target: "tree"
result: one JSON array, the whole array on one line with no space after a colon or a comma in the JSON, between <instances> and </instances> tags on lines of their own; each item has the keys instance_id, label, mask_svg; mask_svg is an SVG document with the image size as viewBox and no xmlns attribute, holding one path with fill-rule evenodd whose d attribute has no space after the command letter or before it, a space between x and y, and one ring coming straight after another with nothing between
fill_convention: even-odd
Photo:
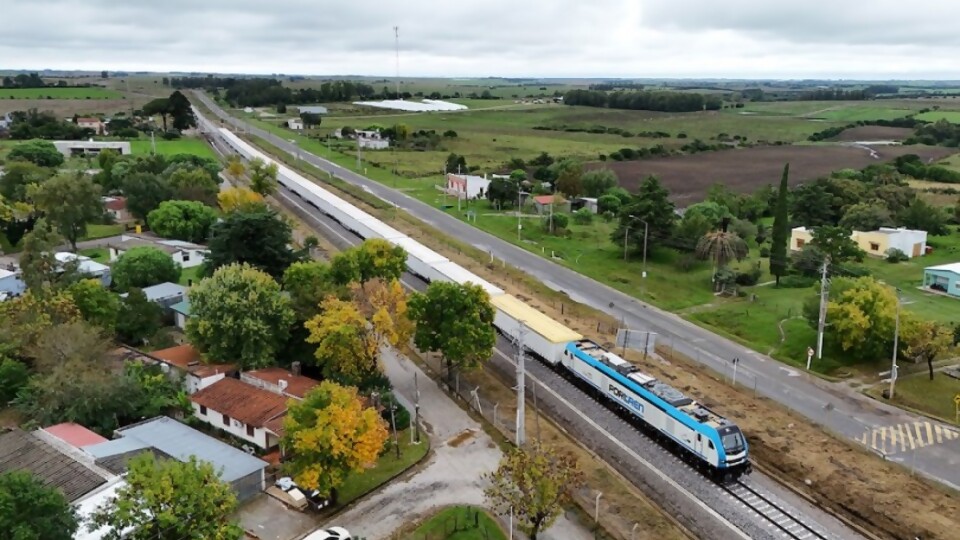
<instances>
[{"instance_id":1,"label":"tree","mask_svg":"<svg viewBox=\"0 0 960 540\"><path fill-rule=\"evenodd\" d=\"M191 105L188 99L178 90L172 93L168 99L168 113L172 116L174 129L182 131L196 126L196 119L193 113Z\"/></svg>"},{"instance_id":2,"label":"tree","mask_svg":"<svg viewBox=\"0 0 960 540\"><path fill-rule=\"evenodd\" d=\"M11 471L0 474L0 530L8 531L3 535L11 540L72 540L79 525L76 512L61 492L55 486L47 486L27 471Z\"/></svg>"},{"instance_id":3,"label":"tree","mask_svg":"<svg viewBox=\"0 0 960 540\"><path fill-rule=\"evenodd\" d=\"M891 350L895 323L897 300L896 295L891 287L884 285L869 277L856 278L858 279L834 278L831 283L831 300L828 305L827 320L831 322L831 332L826 333L826 338L846 353L845 357L854 360L874 361L880 358L887 358Z\"/></svg>"},{"instance_id":4,"label":"tree","mask_svg":"<svg viewBox=\"0 0 960 540\"><path fill-rule=\"evenodd\" d=\"M921 199L916 199L909 207L897 216L901 225L912 229L925 231L932 235L944 235L949 234L950 230L947 226L947 215L941 208L933 206Z\"/></svg>"},{"instance_id":5,"label":"tree","mask_svg":"<svg viewBox=\"0 0 960 540\"><path fill-rule=\"evenodd\" d=\"M139 246L131 248L123 253L114 264L112 270L112 284L120 291L126 291L132 287L143 288L166 282L178 283L182 269L168 254L152 246Z\"/></svg>"},{"instance_id":6,"label":"tree","mask_svg":"<svg viewBox=\"0 0 960 540\"><path fill-rule=\"evenodd\" d=\"M310 129L320 125L322 121L322 116L317 113L305 112L301 112L299 116L306 129Z\"/></svg>"},{"instance_id":7,"label":"tree","mask_svg":"<svg viewBox=\"0 0 960 540\"><path fill-rule=\"evenodd\" d=\"M4 324L0 325L0 354L31 358L35 356L35 347L44 332L53 327L79 321L80 313L69 294L62 290L42 294L38 289L28 289L26 293L18 298L0 303L0 319Z\"/></svg>"},{"instance_id":8,"label":"tree","mask_svg":"<svg viewBox=\"0 0 960 540\"><path fill-rule=\"evenodd\" d=\"M12 161L18 160L30 162L42 167L58 167L64 163L64 157L51 141L33 140L14 146L6 156Z\"/></svg>"},{"instance_id":9,"label":"tree","mask_svg":"<svg viewBox=\"0 0 960 540\"><path fill-rule=\"evenodd\" d=\"M609 169L604 168L589 171L583 174L581 178L581 182L584 194L589 197L600 197L612 188L617 186L619 182L618 178L615 172Z\"/></svg>"},{"instance_id":10,"label":"tree","mask_svg":"<svg viewBox=\"0 0 960 540\"><path fill-rule=\"evenodd\" d=\"M486 498L497 512L501 514L512 510L521 527L527 528L531 540L535 540L541 531L550 527L571 500L571 493L583 485L583 475L578 469L575 459L552 448L536 443L529 447L512 449L502 458L497 470L484 476L491 483L484 491Z\"/></svg>"},{"instance_id":11,"label":"tree","mask_svg":"<svg viewBox=\"0 0 960 540\"><path fill-rule=\"evenodd\" d=\"M62 263L56 259L55 253L64 240L60 234L54 230L52 225L43 218L36 222L34 229L23 237L23 250L20 260L20 266L23 280L29 289L39 296L44 296L47 291L62 289L79 279L78 268L78 261L71 261Z\"/></svg>"},{"instance_id":12,"label":"tree","mask_svg":"<svg viewBox=\"0 0 960 540\"><path fill-rule=\"evenodd\" d=\"M840 221L839 225L844 228L857 231L873 231L877 230L881 227L894 225L893 219L889 211L886 206L875 202L865 202L853 205L847 208L843 217Z\"/></svg>"},{"instance_id":13,"label":"tree","mask_svg":"<svg viewBox=\"0 0 960 540\"><path fill-rule=\"evenodd\" d=\"M903 355L916 362L926 362L928 367L929 379L934 381L934 370L933 363L935 359L950 349L953 345L953 332L947 327L934 321L920 320L909 320L908 324L901 324L902 339L907 345Z\"/></svg>"},{"instance_id":14,"label":"tree","mask_svg":"<svg viewBox=\"0 0 960 540\"><path fill-rule=\"evenodd\" d=\"M456 174L469 172L465 158L466 157L451 152L446 159L444 169L445 173L454 173Z\"/></svg>"},{"instance_id":15,"label":"tree","mask_svg":"<svg viewBox=\"0 0 960 540\"><path fill-rule=\"evenodd\" d=\"M268 164L259 158L254 158L249 163L250 190L263 196L269 196L276 192L278 183L277 178L279 170L277 165L272 162Z\"/></svg>"},{"instance_id":16,"label":"tree","mask_svg":"<svg viewBox=\"0 0 960 540\"><path fill-rule=\"evenodd\" d=\"M246 168L240 156L235 154L227 158L227 173L236 180L239 180L245 172Z\"/></svg>"},{"instance_id":17,"label":"tree","mask_svg":"<svg viewBox=\"0 0 960 540\"><path fill-rule=\"evenodd\" d=\"M276 278L280 278L288 266L299 259L298 255L289 248L292 243L291 226L272 209L264 207L249 211L235 211L228 214L212 227L210 239L208 244L209 252L205 262L208 273L222 266L235 263L247 263L264 271Z\"/></svg>"},{"instance_id":18,"label":"tree","mask_svg":"<svg viewBox=\"0 0 960 540\"><path fill-rule=\"evenodd\" d=\"M779 286L780 278L787 274L788 266L787 250L790 236L790 225L788 212L789 208L788 200L789 190L788 182L789 164L785 164L774 212L774 220L771 235L771 246L769 266L771 274L775 276L776 286Z\"/></svg>"},{"instance_id":19,"label":"tree","mask_svg":"<svg viewBox=\"0 0 960 540\"><path fill-rule=\"evenodd\" d=\"M120 300L118 296L104 288L98 279L83 279L70 286L67 290L84 320L95 326L111 331L115 326L120 309Z\"/></svg>"},{"instance_id":20,"label":"tree","mask_svg":"<svg viewBox=\"0 0 960 540\"><path fill-rule=\"evenodd\" d=\"M406 252L402 247L394 245L384 239L368 239L358 246L347 250L336 256L331 262L331 274L335 282L340 285L346 285L353 282L364 282L377 278L381 278L385 280L399 280L406 268Z\"/></svg>"},{"instance_id":21,"label":"tree","mask_svg":"<svg viewBox=\"0 0 960 540\"><path fill-rule=\"evenodd\" d=\"M278 283L267 274L247 264L232 264L216 270L210 279L203 280L190 291L191 310L192 314L187 323L186 331L191 342L214 361L237 363L244 369L253 369L270 365L275 359L275 354L285 343L294 319L294 313L290 306L290 301L282 292Z\"/></svg>"},{"instance_id":22,"label":"tree","mask_svg":"<svg viewBox=\"0 0 960 540\"><path fill-rule=\"evenodd\" d=\"M621 208L618 228L611 234L611 241L618 245L622 245L624 241L624 232L628 232L629 244L633 246L633 251L642 250L644 243L644 231L643 220L648 223L647 239L649 246L654 246L670 237L673 231L676 217L674 204L669 199L669 193L661 184L655 176L649 176L640 185L637 192L631 196L630 202Z\"/></svg>"},{"instance_id":23,"label":"tree","mask_svg":"<svg viewBox=\"0 0 960 540\"><path fill-rule=\"evenodd\" d=\"M609 213L614 215L618 214L621 206L621 201L617 196L610 194L606 194L599 197L597 202L598 206L598 213L603 214Z\"/></svg>"},{"instance_id":24,"label":"tree","mask_svg":"<svg viewBox=\"0 0 960 540\"><path fill-rule=\"evenodd\" d=\"M582 193L583 189L582 182L583 168L580 162L570 158L566 158L550 166L556 176L556 190L569 197L577 197Z\"/></svg>"},{"instance_id":25,"label":"tree","mask_svg":"<svg viewBox=\"0 0 960 540\"><path fill-rule=\"evenodd\" d=\"M111 530L103 537L107 540L119 540L124 537L133 540L238 540L243 537L243 530L230 519L237 506L236 496L229 484L221 480L213 465L191 456L187 462L175 459L157 460L151 452L144 452L128 461L126 483L108 503L99 507L90 518L93 530L107 526ZM128 537L122 533L126 530L132 530Z\"/></svg>"},{"instance_id":26,"label":"tree","mask_svg":"<svg viewBox=\"0 0 960 540\"><path fill-rule=\"evenodd\" d=\"M170 106L168 98L157 98L146 103L142 108L142 112L146 115L150 116L157 115L161 116L163 127L163 131L166 132L168 128L168 118L170 114Z\"/></svg>"},{"instance_id":27,"label":"tree","mask_svg":"<svg viewBox=\"0 0 960 540\"><path fill-rule=\"evenodd\" d=\"M122 181L122 188L127 200L127 208L138 219L145 220L150 212L159 207L160 203L169 200L173 197L173 191L167 183L157 174L139 172L128 176Z\"/></svg>"},{"instance_id":28,"label":"tree","mask_svg":"<svg viewBox=\"0 0 960 540\"><path fill-rule=\"evenodd\" d=\"M220 192L217 197L220 208L224 213L228 213L236 211L257 211L265 206L264 200L262 196L245 187L230 187Z\"/></svg>"},{"instance_id":29,"label":"tree","mask_svg":"<svg viewBox=\"0 0 960 540\"><path fill-rule=\"evenodd\" d=\"M6 358L0 358L0 407L6 407L17 395L20 390L28 383L30 376L29 370L25 364L17 360Z\"/></svg>"},{"instance_id":30,"label":"tree","mask_svg":"<svg viewBox=\"0 0 960 540\"><path fill-rule=\"evenodd\" d=\"M310 334L306 341L317 345L315 356L326 377L365 390L375 386L382 381L383 371L380 359L381 350L387 346L395 346L408 342L414 330L408 315L406 294L397 280L387 283L378 279L361 284L353 284L352 289L353 301L344 301L332 296L323 301L319 314L304 324Z\"/></svg>"},{"instance_id":31,"label":"tree","mask_svg":"<svg viewBox=\"0 0 960 540\"><path fill-rule=\"evenodd\" d=\"M724 268L733 260L741 261L748 255L749 249L745 241L734 233L722 230L710 232L701 237L697 244L695 252L698 258L715 262L717 269Z\"/></svg>"},{"instance_id":32,"label":"tree","mask_svg":"<svg viewBox=\"0 0 960 540\"><path fill-rule=\"evenodd\" d=\"M309 261L294 262L284 273L282 281L284 291L290 295L291 305L299 321L306 321L319 313L321 303L329 296L338 296L338 287L334 282L331 272L330 265L317 261Z\"/></svg>"},{"instance_id":33,"label":"tree","mask_svg":"<svg viewBox=\"0 0 960 540\"><path fill-rule=\"evenodd\" d=\"M120 302L115 328L118 338L125 343L136 346L141 344L146 339L156 334L162 326L162 307L148 299L142 289L133 287L129 289L126 296Z\"/></svg>"},{"instance_id":34,"label":"tree","mask_svg":"<svg viewBox=\"0 0 960 540\"><path fill-rule=\"evenodd\" d=\"M510 178L493 178L487 190L487 197L489 201L499 208L507 204L515 204L518 200L520 188L519 183Z\"/></svg>"},{"instance_id":35,"label":"tree","mask_svg":"<svg viewBox=\"0 0 960 540\"><path fill-rule=\"evenodd\" d=\"M840 227L822 226L813 228L811 245L816 247L828 257L833 264L841 264L851 260L862 261L864 252L851 237L851 231Z\"/></svg>"},{"instance_id":36,"label":"tree","mask_svg":"<svg viewBox=\"0 0 960 540\"><path fill-rule=\"evenodd\" d=\"M155 233L163 237L197 243L204 243L209 236L211 228L218 218L216 211L200 202L195 201L178 200L162 202L159 207L148 214L148 224Z\"/></svg>"},{"instance_id":37,"label":"tree","mask_svg":"<svg viewBox=\"0 0 960 540\"><path fill-rule=\"evenodd\" d=\"M303 401L291 404L284 421L285 434L281 445L290 453L289 459L283 463L283 470L294 478L298 485L308 489L317 489L323 497L333 495L348 473L358 473L375 463L388 437L387 426L374 407L364 407L355 388L341 386L331 381L324 381L307 393Z\"/></svg>"},{"instance_id":38,"label":"tree","mask_svg":"<svg viewBox=\"0 0 960 540\"><path fill-rule=\"evenodd\" d=\"M211 206L216 204L219 187L217 180L210 175L208 171L199 167L185 166L181 165L171 172L167 181L174 197L182 200L197 201Z\"/></svg>"},{"instance_id":39,"label":"tree","mask_svg":"<svg viewBox=\"0 0 960 540\"><path fill-rule=\"evenodd\" d=\"M62 235L70 242L72 249L76 252L78 239L86 233L87 224L99 220L103 214L100 186L96 185L89 176L81 174L77 176L69 175L59 175L38 186L28 187L28 195L34 202L37 208L43 212L50 223L56 226Z\"/></svg>"},{"instance_id":40,"label":"tree","mask_svg":"<svg viewBox=\"0 0 960 540\"><path fill-rule=\"evenodd\" d=\"M11 161L4 165L4 174L0 175L0 195L12 202L27 202L27 186L34 184L41 184L53 176L55 170L41 167L31 162Z\"/></svg>"},{"instance_id":41,"label":"tree","mask_svg":"<svg viewBox=\"0 0 960 540\"><path fill-rule=\"evenodd\" d=\"M441 353L447 363L448 376L452 378L452 368L472 368L491 356L496 340L496 333L492 325L495 312L486 291L480 285L433 281L424 292L413 294L409 301L410 318L417 323L413 341L419 350Z\"/></svg>"}]
</instances>

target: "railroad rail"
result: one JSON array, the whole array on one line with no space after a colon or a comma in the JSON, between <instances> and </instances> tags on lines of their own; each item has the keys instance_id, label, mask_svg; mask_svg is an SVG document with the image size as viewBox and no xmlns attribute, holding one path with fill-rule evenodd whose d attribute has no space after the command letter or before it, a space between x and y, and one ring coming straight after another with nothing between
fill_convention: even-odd
<instances>
[{"instance_id":1,"label":"railroad rail","mask_svg":"<svg viewBox=\"0 0 960 540\"><path fill-rule=\"evenodd\" d=\"M755 488L748 485L742 479L731 484L721 485L722 489L790 538L797 540L808 540L812 539L831 540L830 538L807 524L781 505L763 494Z\"/></svg>"}]
</instances>

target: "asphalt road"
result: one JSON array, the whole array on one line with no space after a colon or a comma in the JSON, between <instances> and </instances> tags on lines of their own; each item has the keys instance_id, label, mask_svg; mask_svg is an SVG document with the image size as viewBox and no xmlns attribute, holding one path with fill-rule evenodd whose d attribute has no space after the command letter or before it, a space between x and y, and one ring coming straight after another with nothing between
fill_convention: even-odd
<instances>
[{"instance_id":1,"label":"asphalt road","mask_svg":"<svg viewBox=\"0 0 960 540\"><path fill-rule=\"evenodd\" d=\"M204 94L197 91L196 96L226 124L262 138L279 148L343 180L360 186L377 197L390 202L421 220L532 275L553 289L565 292L572 299L623 320L628 328L658 333L662 344L667 340L676 351L718 372L732 374L732 358L740 358L737 377L739 383L755 388L758 393L773 399L831 431L857 441L883 427L910 425L929 421L928 419L876 401L860 394L841 384L828 382L777 361L634 298L486 233L431 206L303 150L285 139L232 117ZM960 489L960 439L945 439L941 442L886 456L955 489ZM938 423L940 430L956 430Z\"/></svg>"}]
</instances>

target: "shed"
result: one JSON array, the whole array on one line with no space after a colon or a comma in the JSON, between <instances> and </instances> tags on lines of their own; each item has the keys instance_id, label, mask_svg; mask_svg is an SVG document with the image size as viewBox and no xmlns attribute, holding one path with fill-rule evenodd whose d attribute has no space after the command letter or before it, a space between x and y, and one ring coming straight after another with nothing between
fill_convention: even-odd
<instances>
[{"instance_id":1,"label":"shed","mask_svg":"<svg viewBox=\"0 0 960 540\"><path fill-rule=\"evenodd\" d=\"M960 262L927 267L924 271L924 279L923 286L930 290L956 298L960 298Z\"/></svg>"},{"instance_id":2,"label":"shed","mask_svg":"<svg viewBox=\"0 0 960 540\"><path fill-rule=\"evenodd\" d=\"M169 308L174 312L175 322L176 326L181 329L185 329L185 325L191 314L190 300L188 298L180 302L172 305Z\"/></svg>"},{"instance_id":3,"label":"shed","mask_svg":"<svg viewBox=\"0 0 960 540\"><path fill-rule=\"evenodd\" d=\"M178 284L166 282L141 289L149 301L156 303L165 309L169 309L174 305L183 302L187 297L187 288ZM128 292L119 295L124 298L128 296Z\"/></svg>"}]
</instances>

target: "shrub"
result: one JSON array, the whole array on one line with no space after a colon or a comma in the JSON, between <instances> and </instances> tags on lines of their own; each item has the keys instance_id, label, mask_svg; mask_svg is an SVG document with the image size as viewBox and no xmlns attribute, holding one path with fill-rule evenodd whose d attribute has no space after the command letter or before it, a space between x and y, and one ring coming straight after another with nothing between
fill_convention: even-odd
<instances>
[{"instance_id":1,"label":"shrub","mask_svg":"<svg viewBox=\"0 0 960 540\"><path fill-rule=\"evenodd\" d=\"M896 263L903 262L909 260L909 258L902 250L895 248L891 248L886 251L886 258L887 262L892 263Z\"/></svg>"},{"instance_id":2,"label":"shrub","mask_svg":"<svg viewBox=\"0 0 960 540\"><path fill-rule=\"evenodd\" d=\"M685 253L675 258L674 265L680 272L688 272L694 269L697 265L698 261L695 255L691 253Z\"/></svg>"},{"instance_id":3,"label":"shrub","mask_svg":"<svg viewBox=\"0 0 960 540\"><path fill-rule=\"evenodd\" d=\"M593 217L593 213L587 208L582 208L573 214L573 220L576 224L581 225L588 225L592 223Z\"/></svg>"},{"instance_id":4,"label":"shrub","mask_svg":"<svg viewBox=\"0 0 960 540\"><path fill-rule=\"evenodd\" d=\"M770 256L770 250L769 246L763 245L765 246L760 247L759 253L761 258L769 258Z\"/></svg>"},{"instance_id":5,"label":"shrub","mask_svg":"<svg viewBox=\"0 0 960 540\"><path fill-rule=\"evenodd\" d=\"M736 284L743 286L752 286L757 284L762 274L761 270L757 268L747 272L737 272L735 279Z\"/></svg>"}]
</instances>

